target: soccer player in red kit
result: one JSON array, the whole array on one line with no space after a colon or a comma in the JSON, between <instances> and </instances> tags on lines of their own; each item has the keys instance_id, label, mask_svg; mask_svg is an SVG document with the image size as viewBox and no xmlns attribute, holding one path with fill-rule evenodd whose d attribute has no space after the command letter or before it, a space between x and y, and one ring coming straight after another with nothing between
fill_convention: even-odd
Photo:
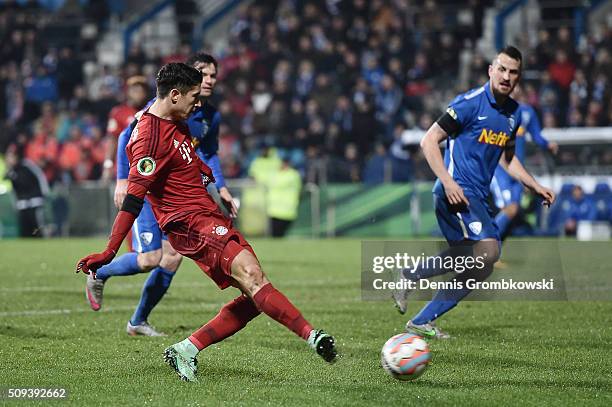
<instances>
[{"instance_id":1,"label":"soccer player in red kit","mask_svg":"<svg viewBox=\"0 0 612 407\"><path fill-rule=\"evenodd\" d=\"M87 256L79 261L76 270L89 274L112 260L142 207L144 198L147 193L156 218L172 246L180 253L194 260L203 271L222 289L232 286L241 290L242 294L224 306L214 318L186 339L167 348L164 353L165 360L183 380L194 381L197 368L196 356L201 350L234 334L262 312L279 322L305 340L326 362L333 362L337 355L334 338L323 331L314 329L295 306L269 282L262 270L254 251L238 230L234 229L231 219L225 217L206 190L206 184L215 181L210 168L200 160L194 151L187 126L182 123L194 110L199 96L202 77L198 70L183 63L171 63L162 67L157 76L157 99L141 118L132 134L127 150L130 163L127 195L115 220L107 247L104 252Z\"/></svg>"},{"instance_id":2,"label":"soccer player in red kit","mask_svg":"<svg viewBox=\"0 0 612 407\"><path fill-rule=\"evenodd\" d=\"M126 102L116 106L110 111L107 126L107 133L109 141L109 145L106 152L106 157L104 163L103 179L108 180L115 179L115 165L114 161L116 156L117 141L119 136L123 129L130 125L134 119L135 114L144 107L148 99L150 90L146 78L140 75L136 75L127 79L126 84Z\"/></svg>"}]
</instances>

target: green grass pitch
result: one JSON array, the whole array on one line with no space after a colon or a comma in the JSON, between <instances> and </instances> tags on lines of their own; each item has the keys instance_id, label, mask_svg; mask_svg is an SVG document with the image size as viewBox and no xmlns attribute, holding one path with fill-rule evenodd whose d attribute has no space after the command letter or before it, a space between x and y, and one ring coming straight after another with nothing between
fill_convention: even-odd
<instances>
[{"instance_id":1,"label":"green grass pitch","mask_svg":"<svg viewBox=\"0 0 612 407\"><path fill-rule=\"evenodd\" d=\"M612 405L612 302L464 302L441 320L440 325L456 337L450 341L430 343L434 359L425 374L416 382L400 382L387 375L379 365L380 348L389 337L401 331L407 319L397 314L389 302L362 302L360 288L360 242L356 240L253 240L253 245L271 281L292 300L315 326L323 328L336 335L343 358L333 366L326 365L295 335L265 316L260 316L237 335L200 353L199 383L182 383L161 358L164 347L185 337L216 314L219 308L238 293L232 289L220 291L186 258L167 295L149 319L152 324L170 335L165 338L132 338L125 335L125 325L135 307L145 275L111 279L107 284L102 312L90 311L84 297L85 275L73 273L77 259L104 246L102 239L70 239L41 241L0 241L0 387L66 387L70 395L61 405L241 406L316 405L350 406L449 405ZM409 314L423 303L411 303ZM40 406L55 402L37 401Z\"/></svg>"}]
</instances>

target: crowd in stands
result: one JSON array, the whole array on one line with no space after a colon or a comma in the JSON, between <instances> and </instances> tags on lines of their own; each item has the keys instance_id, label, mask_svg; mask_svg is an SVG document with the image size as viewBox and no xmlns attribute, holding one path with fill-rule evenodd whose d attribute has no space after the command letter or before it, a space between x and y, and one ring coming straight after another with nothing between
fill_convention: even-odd
<instances>
[{"instance_id":1,"label":"crowd in stands","mask_svg":"<svg viewBox=\"0 0 612 407\"><path fill-rule=\"evenodd\" d=\"M119 88L106 87L94 98L85 86L84 58L93 55L95 41L92 37L95 31L88 32L82 28L89 21L95 21L90 14L99 8L97 2L92 2L90 7L69 8L52 13L37 1L6 1L0 4L0 110L0 154L9 148L22 150L27 158L40 167L51 184L58 182L76 182L100 178L107 140L105 129L108 113L118 100ZM91 29L97 30L96 24L92 22ZM120 82L113 75L113 81ZM72 26L68 21L77 22Z\"/></svg>"},{"instance_id":2,"label":"crowd in stands","mask_svg":"<svg viewBox=\"0 0 612 407\"><path fill-rule=\"evenodd\" d=\"M324 1L256 0L242 7L231 26L229 46L220 55L219 81L214 102L221 112L220 155L227 178L247 176L249 164L263 145L273 145L284 152L307 181L356 182L407 181L431 176L419 152L404 148L400 136L405 129L428 128L455 94L486 82L489 61L476 48L477 39L481 37L484 11L493 1L469 0L470 7L458 7L455 2L443 0L402 1L364 0ZM62 18L63 8L52 14L34 2L6 2L0 2L0 153L11 144L23 144L27 156L42 168L50 183L100 179L109 138L107 131L108 114L114 106L125 101L126 80L133 75L145 75L153 91L155 73L162 63L186 59L191 50L183 44L174 55L149 55L136 42L123 66L117 68L96 64L92 51L96 36L84 29L58 40L52 24ZM612 126L611 80L612 71L612 29L588 36L576 45L569 27L541 31L535 48L518 39L525 56L524 92L541 117L543 126ZM458 81L460 54L464 49L472 52L467 76ZM100 2L87 2L75 12L85 19ZM612 153L593 151L599 164L612 165ZM580 161L580 155L562 151L558 159L562 162ZM95 29L104 30L98 21Z\"/></svg>"}]
</instances>

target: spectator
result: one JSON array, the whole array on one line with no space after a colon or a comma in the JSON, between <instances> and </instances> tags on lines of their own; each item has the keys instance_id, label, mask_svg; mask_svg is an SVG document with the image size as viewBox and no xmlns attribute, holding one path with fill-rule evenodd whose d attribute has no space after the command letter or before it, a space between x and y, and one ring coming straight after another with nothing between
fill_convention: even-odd
<instances>
[{"instance_id":1,"label":"spectator","mask_svg":"<svg viewBox=\"0 0 612 407\"><path fill-rule=\"evenodd\" d=\"M479 35L471 27L491 1L470 0L468 9L464 4L427 0L418 8L411 2L354 0L303 3L283 0L256 0L243 8L231 24L229 45L222 51L220 75L225 78L219 89L219 107L228 130L230 145L247 150L264 138L271 140L306 160L303 165L309 179L320 179L324 162L346 162L346 145L354 143L361 164L376 154L377 142L389 146L392 154L396 126L421 127L421 120L430 123L444 110L451 93L484 83L489 62L475 47ZM95 48L78 37L67 43L45 34L45 24L63 17L46 11L43 19L36 8L25 12L17 2L9 10L0 8L0 31L5 30L0 48L0 136L0 146L7 146L21 126L33 135L31 152L51 143L58 152L63 143L71 143L68 134L73 126L79 127L86 144L91 140L91 146L82 151L83 156L96 162L97 128L106 121L110 110L119 102L124 78L144 74L146 83L151 84L160 62L173 58L183 59L188 52L185 40L173 55L161 54L160 47L144 50L140 41L134 41L124 65L119 69L99 63L83 63L79 56ZM536 108L546 126L612 126L610 81L612 74L611 42L612 29L603 27L597 35L589 33L577 49L574 45L573 32L565 26L540 31L534 48L524 47L526 100ZM59 158L38 153L39 163L52 181ZM71 2L65 6L82 17L108 15L108 11L91 14L99 5L85 4L82 11ZM228 157L232 174L244 174L240 151ZM415 177L429 177L419 166L421 156L414 154L410 157ZM459 69L462 63L459 57L465 50L473 55L470 65ZM107 24L96 22L100 39ZM573 154L577 159L589 161L589 154ZM96 74L86 82L85 75L90 69ZM87 177L96 177L97 170L92 169ZM458 84L457 73L462 73Z\"/></svg>"},{"instance_id":2,"label":"spectator","mask_svg":"<svg viewBox=\"0 0 612 407\"><path fill-rule=\"evenodd\" d=\"M56 78L49 72L47 68L43 66L39 66L36 71L36 76L26 79L25 84L25 101L40 104L46 101L56 102L58 99L58 87Z\"/></svg>"},{"instance_id":3,"label":"spectator","mask_svg":"<svg viewBox=\"0 0 612 407\"><path fill-rule=\"evenodd\" d=\"M564 223L564 231L567 236L576 236L577 226L579 221L588 220L593 220L595 217L595 207L591 199L586 197L582 188L583 187L577 185L573 187L571 199L569 201L569 207L567 211L567 217Z\"/></svg>"},{"instance_id":4,"label":"spectator","mask_svg":"<svg viewBox=\"0 0 612 407\"><path fill-rule=\"evenodd\" d=\"M573 62L569 59L568 54L563 49L558 49L555 54L554 61L549 65L548 70L551 78L558 86L563 91L567 91L574 78L576 67Z\"/></svg>"},{"instance_id":5,"label":"spectator","mask_svg":"<svg viewBox=\"0 0 612 407\"><path fill-rule=\"evenodd\" d=\"M267 213L270 220L270 226L273 237L284 237L292 222L297 218L302 182L300 175L291 165L287 155L283 157L279 170L275 171L267 178L266 183L268 188L267 199Z\"/></svg>"},{"instance_id":6,"label":"spectator","mask_svg":"<svg viewBox=\"0 0 612 407\"><path fill-rule=\"evenodd\" d=\"M62 47L60 51L57 63L57 74L59 97L63 100L67 100L73 95L75 87L84 82L82 61L77 53L76 55L70 47Z\"/></svg>"},{"instance_id":7,"label":"spectator","mask_svg":"<svg viewBox=\"0 0 612 407\"><path fill-rule=\"evenodd\" d=\"M48 184L40 168L32 162L24 157L22 146L13 145L7 150L6 158L7 172L5 176L11 181L16 198L15 206L19 214L19 228L21 237L43 237L44 233L44 225L43 210L45 197L48 193Z\"/></svg>"},{"instance_id":8,"label":"spectator","mask_svg":"<svg viewBox=\"0 0 612 407\"><path fill-rule=\"evenodd\" d=\"M117 140L121 132L133 121L136 114L139 110L143 108L149 97L150 90L145 77L141 76L132 76L126 82L126 101L112 108L109 114L108 123L106 129L109 141L108 149L106 152L106 158L104 164L104 170L102 176L104 180L114 179L116 171L115 166L115 162L117 146Z\"/></svg>"},{"instance_id":9,"label":"spectator","mask_svg":"<svg viewBox=\"0 0 612 407\"><path fill-rule=\"evenodd\" d=\"M375 147L375 152L367 161L363 173L363 183L370 185L375 185L385 183L390 177L390 161L383 143L378 143Z\"/></svg>"},{"instance_id":10,"label":"spectator","mask_svg":"<svg viewBox=\"0 0 612 407\"><path fill-rule=\"evenodd\" d=\"M329 163L329 181L343 183L357 183L361 181L361 168L362 164L357 145L353 143L348 143L345 148L343 159L337 159Z\"/></svg>"}]
</instances>

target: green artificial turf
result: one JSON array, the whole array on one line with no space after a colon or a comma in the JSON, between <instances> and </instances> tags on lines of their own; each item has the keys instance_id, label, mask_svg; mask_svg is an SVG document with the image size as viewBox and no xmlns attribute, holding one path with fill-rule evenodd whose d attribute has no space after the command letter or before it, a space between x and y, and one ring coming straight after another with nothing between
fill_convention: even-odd
<instances>
[{"instance_id":1,"label":"green artificial turf","mask_svg":"<svg viewBox=\"0 0 612 407\"><path fill-rule=\"evenodd\" d=\"M150 323L170 336L163 338L127 337L124 328L136 304L146 275L110 279L106 285L103 309L97 313L90 310L84 296L85 275L73 273L76 261L85 254L102 249L105 243L99 239L63 239L40 241L0 241L0 387L4 390L17 387L66 387L70 393L64 402L36 401L40 405L133 406L298 405L360 406L441 405L612 405L612 302L502 302L466 301L440 320L439 325L454 336L452 340L430 343L433 360L425 374L414 382L400 382L387 375L380 366L380 348L387 339L402 330L407 318L397 314L390 302L362 301L360 287L360 242L356 240L256 240L252 243L272 283L289 297L315 327L322 328L336 336L342 356L338 363L329 367L295 335L266 316L260 316L238 334L200 353L198 383L183 383L162 360L163 348L184 338L216 314L220 307L239 293L232 288L221 292L190 260L186 258L169 291L150 318ZM410 303L409 315L422 306L423 302ZM4 399L0 404L21 405Z\"/></svg>"}]
</instances>

